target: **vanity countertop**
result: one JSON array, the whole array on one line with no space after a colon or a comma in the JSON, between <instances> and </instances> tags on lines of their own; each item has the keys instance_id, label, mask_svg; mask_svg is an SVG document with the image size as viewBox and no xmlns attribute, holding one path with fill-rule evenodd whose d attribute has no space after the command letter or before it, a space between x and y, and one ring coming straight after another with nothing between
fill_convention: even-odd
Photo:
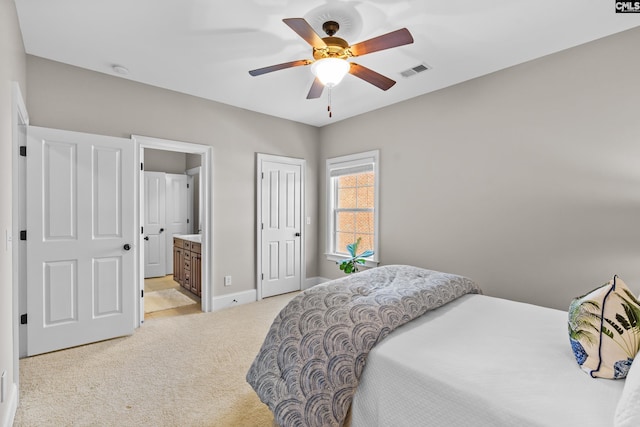
<instances>
[{"instance_id":1,"label":"vanity countertop","mask_svg":"<svg viewBox=\"0 0 640 427\"><path fill-rule=\"evenodd\" d=\"M201 243L202 239L200 238L203 237L199 234L187 234L183 235L177 234L173 237L177 238L190 241L192 242Z\"/></svg>"}]
</instances>

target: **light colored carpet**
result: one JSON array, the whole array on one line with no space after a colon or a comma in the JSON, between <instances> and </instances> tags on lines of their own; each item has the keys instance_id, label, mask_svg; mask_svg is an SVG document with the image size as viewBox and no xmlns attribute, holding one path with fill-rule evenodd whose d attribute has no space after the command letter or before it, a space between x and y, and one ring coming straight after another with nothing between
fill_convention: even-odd
<instances>
[{"instance_id":1,"label":"light colored carpet","mask_svg":"<svg viewBox=\"0 0 640 427\"><path fill-rule=\"evenodd\" d=\"M169 309L197 303L197 302L173 288L156 291L145 292L144 299L144 311L147 313Z\"/></svg>"},{"instance_id":2,"label":"light colored carpet","mask_svg":"<svg viewBox=\"0 0 640 427\"><path fill-rule=\"evenodd\" d=\"M272 414L246 382L245 376L275 316L297 293L292 293L214 312L150 320L130 336L20 360L20 402L14 426L171 426L272 427Z\"/></svg>"}]
</instances>

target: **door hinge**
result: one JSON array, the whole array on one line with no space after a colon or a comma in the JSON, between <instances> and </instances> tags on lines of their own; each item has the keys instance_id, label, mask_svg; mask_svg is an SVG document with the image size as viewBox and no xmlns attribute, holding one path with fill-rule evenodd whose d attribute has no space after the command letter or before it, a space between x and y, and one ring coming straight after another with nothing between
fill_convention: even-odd
<instances>
[{"instance_id":1,"label":"door hinge","mask_svg":"<svg viewBox=\"0 0 640 427\"><path fill-rule=\"evenodd\" d=\"M144 168L143 163L141 163L141 169L143 172Z\"/></svg>"},{"instance_id":2,"label":"door hinge","mask_svg":"<svg viewBox=\"0 0 640 427\"><path fill-rule=\"evenodd\" d=\"M141 290L141 298L144 298L144 290Z\"/></svg>"},{"instance_id":3,"label":"door hinge","mask_svg":"<svg viewBox=\"0 0 640 427\"><path fill-rule=\"evenodd\" d=\"M141 234L144 234L144 228L145 227L141 226Z\"/></svg>"},{"instance_id":4,"label":"door hinge","mask_svg":"<svg viewBox=\"0 0 640 427\"><path fill-rule=\"evenodd\" d=\"M27 230L21 230L20 233L20 240L22 241L26 241L27 239Z\"/></svg>"},{"instance_id":5,"label":"door hinge","mask_svg":"<svg viewBox=\"0 0 640 427\"><path fill-rule=\"evenodd\" d=\"M19 148L19 152L20 156L25 157L27 156L27 147L25 146L20 146Z\"/></svg>"},{"instance_id":6,"label":"door hinge","mask_svg":"<svg viewBox=\"0 0 640 427\"><path fill-rule=\"evenodd\" d=\"M264 179L264 172L261 173L261 178Z\"/></svg>"},{"instance_id":7,"label":"door hinge","mask_svg":"<svg viewBox=\"0 0 640 427\"><path fill-rule=\"evenodd\" d=\"M28 318L27 314L25 313L20 316L20 324L25 325L27 324Z\"/></svg>"},{"instance_id":8,"label":"door hinge","mask_svg":"<svg viewBox=\"0 0 640 427\"><path fill-rule=\"evenodd\" d=\"M187 188L189 188L189 184L187 182Z\"/></svg>"},{"instance_id":9,"label":"door hinge","mask_svg":"<svg viewBox=\"0 0 640 427\"><path fill-rule=\"evenodd\" d=\"M190 220L188 219L186 221L188 225L190 222Z\"/></svg>"},{"instance_id":10,"label":"door hinge","mask_svg":"<svg viewBox=\"0 0 640 427\"><path fill-rule=\"evenodd\" d=\"M262 272L261 276L261 280L264 280L264 275Z\"/></svg>"}]
</instances>

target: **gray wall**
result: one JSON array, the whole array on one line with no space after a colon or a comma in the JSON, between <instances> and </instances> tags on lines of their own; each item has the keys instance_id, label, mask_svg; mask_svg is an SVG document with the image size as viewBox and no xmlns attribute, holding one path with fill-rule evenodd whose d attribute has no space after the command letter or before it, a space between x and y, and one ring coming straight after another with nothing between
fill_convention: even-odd
<instances>
[{"instance_id":1,"label":"gray wall","mask_svg":"<svg viewBox=\"0 0 640 427\"><path fill-rule=\"evenodd\" d=\"M184 174L187 168L187 153L182 153L162 150L150 149L144 149L144 163L145 171L156 172L162 172L176 174Z\"/></svg>"},{"instance_id":2,"label":"gray wall","mask_svg":"<svg viewBox=\"0 0 640 427\"><path fill-rule=\"evenodd\" d=\"M29 88L27 106L33 125L122 137L134 134L213 146L214 285L214 296L255 289L255 186L256 152L308 159L305 209L313 216L317 209L317 194L318 132L316 128L162 89L32 56L27 56L27 77ZM316 229L313 225L306 230L307 276L316 276L318 242ZM223 287L224 275L233 275L233 286Z\"/></svg>"},{"instance_id":3,"label":"gray wall","mask_svg":"<svg viewBox=\"0 0 640 427\"><path fill-rule=\"evenodd\" d=\"M638 293L640 289L640 57L640 28L635 29L328 126L321 129L321 162L330 157L374 149L381 149L380 259L383 264L405 263L470 276L490 295L566 309L572 297L583 294L617 274ZM320 254L325 250L325 169L320 170ZM332 278L341 275L334 263L321 259L319 275ZM428 73L413 78L430 78Z\"/></svg>"},{"instance_id":4,"label":"gray wall","mask_svg":"<svg viewBox=\"0 0 640 427\"><path fill-rule=\"evenodd\" d=\"M14 343L14 321L13 303L15 295L13 291L12 276L12 252L5 247L5 230L11 232L12 224L12 82L18 82L24 97L26 95L25 54L14 3L9 0L0 0L0 231L2 235L2 242L0 246L0 375L6 371L7 393L6 399L0 405L0 425L8 425L13 416L13 409L11 405L16 405L18 397L17 388L18 379L14 377L14 371L17 367L17 347Z\"/></svg>"}]
</instances>

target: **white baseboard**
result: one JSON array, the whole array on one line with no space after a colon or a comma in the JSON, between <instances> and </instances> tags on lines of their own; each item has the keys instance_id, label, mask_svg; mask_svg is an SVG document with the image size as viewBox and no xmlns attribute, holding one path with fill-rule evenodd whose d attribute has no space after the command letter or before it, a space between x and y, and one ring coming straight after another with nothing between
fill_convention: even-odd
<instances>
[{"instance_id":1,"label":"white baseboard","mask_svg":"<svg viewBox=\"0 0 640 427\"><path fill-rule=\"evenodd\" d=\"M5 427L10 427L13 425L18 404L18 390L16 384L12 384L9 388L8 399L6 407L8 411L4 414L0 414L1 417L0 422L0 426Z\"/></svg>"},{"instance_id":2,"label":"white baseboard","mask_svg":"<svg viewBox=\"0 0 640 427\"><path fill-rule=\"evenodd\" d=\"M252 290L240 292L214 297L212 306L214 311L238 305L245 304L257 301L257 290ZM322 277L312 277L305 279L302 290L308 289L316 285L329 281L329 279Z\"/></svg>"},{"instance_id":3,"label":"white baseboard","mask_svg":"<svg viewBox=\"0 0 640 427\"><path fill-rule=\"evenodd\" d=\"M233 306L255 302L257 299L257 292L254 288L254 290L245 291L236 293L219 296L213 298L213 312L221 309L228 308Z\"/></svg>"},{"instance_id":4,"label":"white baseboard","mask_svg":"<svg viewBox=\"0 0 640 427\"><path fill-rule=\"evenodd\" d=\"M306 279L303 285L303 290L309 289L310 288L316 285L329 281L331 279L329 279L322 277L311 277Z\"/></svg>"},{"instance_id":5,"label":"white baseboard","mask_svg":"<svg viewBox=\"0 0 640 427\"><path fill-rule=\"evenodd\" d=\"M231 307L237 305L245 304L257 301L257 292L254 288L254 290L240 292L216 297L213 298L213 311ZM330 279L322 277L312 277L305 279L302 290L308 289L316 285L329 281Z\"/></svg>"}]
</instances>

